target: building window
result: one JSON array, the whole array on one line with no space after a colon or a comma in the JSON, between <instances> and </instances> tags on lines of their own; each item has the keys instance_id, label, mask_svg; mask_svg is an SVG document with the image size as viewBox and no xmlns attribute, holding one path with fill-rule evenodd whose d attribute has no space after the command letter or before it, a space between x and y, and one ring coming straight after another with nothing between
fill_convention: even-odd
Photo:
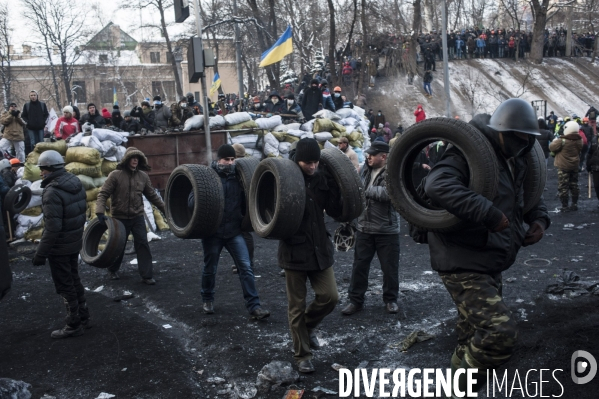
<instances>
[{"instance_id":1,"label":"building window","mask_svg":"<svg viewBox=\"0 0 599 399\"><path fill-rule=\"evenodd\" d=\"M175 81L152 81L152 96L161 96L163 102L172 101L176 101L175 86Z\"/></svg>"},{"instance_id":2,"label":"building window","mask_svg":"<svg viewBox=\"0 0 599 399\"><path fill-rule=\"evenodd\" d=\"M160 52L150 52L150 59L151 63L160 63Z\"/></svg>"},{"instance_id":3,"label":"building window","mask_svg":"<svg viewBox=\"0 0 599 399\"><path fill-rule=\"evenodd\" d=\"M112 82L101 82L100 85L100 95L101 103L104 104L108 103L112 105L114 96L113 98L114 83Z\"/></svg>"},{"instance_id":4,"label":"building window","mask_svg":"<svg viewBox=\"0 0 599 399\"><path fill-rule=\"evenodd\" d=\"M108 62L108 55L106 54L100 54L99 57L99 61L100 63L104 63Z\"/></svg>"},{"instance_id":5,"label":"building window","mask_svg":"<svg viewBox=\"0 0 599 399\"><path fill-rule=\"evenodd\" d=\"M73 101L74 104L81 103L85 103L87 102L86 93L86 88L85 81L73 81L72 84Z\"/></svg>"}]
</instances>

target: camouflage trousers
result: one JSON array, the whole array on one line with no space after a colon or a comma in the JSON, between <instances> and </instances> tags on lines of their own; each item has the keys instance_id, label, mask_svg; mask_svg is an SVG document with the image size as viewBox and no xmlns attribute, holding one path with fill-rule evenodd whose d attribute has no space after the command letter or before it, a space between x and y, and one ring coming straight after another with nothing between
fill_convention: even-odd
<instances>
[{"instance_id":1,"label":"camouflage trousers","mask_svg":"<svg viewBox=\"0 0 599 399\"><path fill-rule=\"evenodd\" d=\"M502 278L500 273L491 275L471 272L466 273L439 273L442 280L458 309L459 319L457 324L458 342L456 353L461 359L465 359L471 366L479 368L495 368L507 362L513 353L518 334L516 323L510 311L503 301L502 294Z\"/></svg>"},{"instance_id":2,"label":"camouflage trousers","mask_svg":"<svg viewBox=\"0 0 599 399\"><path fill-rule=\"evenodd\" d=\"M569 191L571 194L573 202L577 202L579 195L579 188L578 184L579 178L579 171L567 171L558 169L558 195L562 203L567 203L569 199Z\"/></svg>"}]
</instances>

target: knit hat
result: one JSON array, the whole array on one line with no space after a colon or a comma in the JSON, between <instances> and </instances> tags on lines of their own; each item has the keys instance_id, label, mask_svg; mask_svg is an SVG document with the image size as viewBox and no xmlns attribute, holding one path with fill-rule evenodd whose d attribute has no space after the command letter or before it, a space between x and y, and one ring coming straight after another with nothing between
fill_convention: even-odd
<instances>
[{"instance_id":1,"label":"knit hat","mask_svg":"<svg viewBox=\"0 0 599 399\"><path fill-rule=\"evenodd\" d=\"M310 138L303 138L297 142L296 149L295 158L295 162L304 161L302 162L318 161L320 160L321 152L318 142L314 139Z\"/></svg>"},{"instance_id":2,"label":"knit hat","mask_svg":"<svg viewBox=\"0 0 599 399\"><path fill-rule=\"evenodd\" d=\"M123 116L126 117L130 117L130 111L128 110L126 111L124 111Z\"/></svg>"},{"instance_id":3,"label":"knit hat","mask_svg":"<svg viewBox=\"0 0 599 399\"><path fill-rule=\"evenodd\" d=\"M113 110L119 110L120 109L118 104L114 104L113 106Z\"/></svg>"},{"instance_id":4,"label":"knit hat","mask_svg":"<svg viewBox=\"0 0 599 399\"><path fill-rule=\"evenodd\" d=\"M157 96L159 95L155 96L154 95L153 101L161 101L161 96Z\"/></svg>"},{"instance_id":5,"label":"knit hat","mask_svg":"<svg viewBox=\"0 0 599 399\"><path fill-rule=\"evenodd\" d=\"M231 146L235 149L235 157L237 158L241 158L245 156L245 147L240 143L236 143Z\"/></svg>"},{"instance_id":6,"label":"knit hat","mask_svg":"<svg viewBox=\"0 0 599 399\"><path fill-rule=\"evenodd\" d=\"M229 158L235 158L236 156L236 152L234 147L233 146L228 144L225 144L220 146L217 153L217 157L218 159Z\"/></svg>"},{"instance_id":7,"label":"knit hat","mask_svg":"<svg viewBox=\"0 0 599 399\"><path fill-rule=\"evenodd\" d=\"M108 110L107 108L102 108L101 113L102 113L102 117L107 118L111 118L111 114Z\"/></svg>"},{"instance_id":8,"label":"knit hat","mask_svg":"<svg viewBox=\"0 0 599 399\"><path fill-rule=\"evenodd\" d=\"M64 107L62 111L64 112L62 113L68 113L73 114L73 109L72 107L67 105L67 106Z\"/></svg>"}]
</instances>

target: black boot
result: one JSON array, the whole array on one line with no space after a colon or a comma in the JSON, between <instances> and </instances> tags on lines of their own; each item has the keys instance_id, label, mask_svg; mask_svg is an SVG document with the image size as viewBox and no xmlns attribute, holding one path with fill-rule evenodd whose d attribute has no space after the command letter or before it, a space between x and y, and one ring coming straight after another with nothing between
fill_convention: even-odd
<instances>
[{"instance_id":1,"label":"black boot","mask_svg":"<svg viewBox=\"0 0 599 399\"><path fill-rule=\"evenodd\" d=\"M558 209L562 212L566 212L570 211L570 209L568 205L568 201L566 198L565 202L563 199L562 202L562 207Z\"/></svg>"},{"instance_id":2,"label":"black boot","mask_svg":"<svg viewBox=\"0 0 599 399\"><path fill-rule=\"evenodd\" d=\"M87 306L86 300L84 297L78 299L78 303L79 307L78 313L80 318L81 324L85 329L88 329L92 327L91 319L88 307Z\"/></svg>"},{"instance_id":3,"label":"black boot","mask_svg":"<svg viewBox=\"0 0 599 399\"><path fill-rule=\"evenodd\" d=\"M74 337L82 335L84 331L79 314L79 304L77 300L69 302L65 299L64 299L67 311L66 321L66 325L62 329L56 330L51 333L51 337L57 339L65 338Z\"/></svg>"},{"instance_id":4,"label":"black boot","mask_svg":"<svg viewBox=\"0 0 599 399\"><path fill-rule=\"evenodd\" d=\"M572 197L572 204L569 209L572 211L577 211L578 209L577 205L578 197Z\"/></svg>"}]
</instances>

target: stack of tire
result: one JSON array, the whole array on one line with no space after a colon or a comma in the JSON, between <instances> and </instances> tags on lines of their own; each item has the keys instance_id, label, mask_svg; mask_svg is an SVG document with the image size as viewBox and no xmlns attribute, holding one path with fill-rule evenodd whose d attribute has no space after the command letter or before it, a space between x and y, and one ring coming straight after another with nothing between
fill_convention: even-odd
<instances>
[{"instance_id":1,"label":"stack of tire","mask_svg":"<svg viewBox=\"0 0 599 399\"><path fill-rule=\"evenodd\" d=\"M288 159L278 158L268 158L261 161L250 157L236 160L236 171L248 199L242 226L243 231L254 231L263 238L280 239L287 239L297 232L301 223L305 205L306 193L302 171L296 163ZM187 165L178 166L170 175L166 189L166 199L167 219L171 230L177 237L187 239L200 239L212 236L218 228L223 216L224 196L220 178L213 168L202 165ZM342 215L335 220L341 222L348 222L356 218L361 214L364 204L364 191L360 180L351 162L343 153L336 149L322 150L320 168L326 168L334 177L341 190L343 201ZM187 200L192 191L195 199L193 209L189 209Z\"/></svg>"},{"instance_id":2,"label":"stack of tire","mask_svg":"<svg viewBox=\"0 0 599 399\"><path fill-rule=\"evenodd\" d=\"M393 205L403 218L419 230L446 232L461 230L465 222L443 209L436 208L429 203L418 188L420 183L413 180L413 171L415 162L423 148L432 143L442 140L454 146L463 154L469 166L470 175L469 188L473 191L492 201L496 194L497 189L498 163L495 152L491 144L480 131L470 124L449 118L435 118L422 121L409 127L395 143L390 152L387 168L387 189ZM524 214L537 204L543 193L546 177L546 166L544 154L537 141L531 151L527 154L528 168L524 183Z\"/></svg>"}]
</instances>

